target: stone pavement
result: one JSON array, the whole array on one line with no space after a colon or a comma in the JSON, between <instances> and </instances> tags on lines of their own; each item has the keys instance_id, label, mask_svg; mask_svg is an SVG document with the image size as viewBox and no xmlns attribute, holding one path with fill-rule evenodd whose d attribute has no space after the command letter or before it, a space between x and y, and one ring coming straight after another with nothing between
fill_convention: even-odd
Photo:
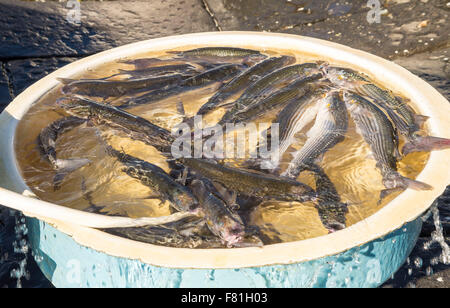
<instances>
[{"instance_id":1,"label":"stone pavement","mask_svg":"<svg viewBox=\"0 0 450 308\"><path fill-rule=\"evenodd\" d=\"M67 21L68 10L66 1L52 1L42 2L11 0L0 0L0 111L24 89L47 74L66 64L86 56L121 45L157 37L198 32L239 30L281 32L309 36L329 40L363 50L394 61L426 80L450 100L450 25L449 20L450 0L381 0L380 23L369 23L367 18L369 11L366 0L197 0L81 1L81 25L73 25ZM450 266L433 265L434 275L426 276L428 264L440 252L438 247L425 252L421 246L435 229L430 222L423 227L421 239L410 259L423 258L423 265L420 269L407 264L384 287L402 287L415 285L419 287L450 287ZM450 188L439 200L441 219L447 234L450 235ZM2 282L0 269L0 287Z\"/></svg>"}]
</instances>

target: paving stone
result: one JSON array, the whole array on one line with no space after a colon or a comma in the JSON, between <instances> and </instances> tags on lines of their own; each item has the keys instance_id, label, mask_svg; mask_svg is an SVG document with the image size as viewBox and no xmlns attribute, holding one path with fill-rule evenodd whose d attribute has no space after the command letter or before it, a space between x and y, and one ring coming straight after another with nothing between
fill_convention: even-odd
<instances>
[{"instance_id":1,"label":"paving stone","mask_svg":"<svg viewBox=\"0 0 450 308\"><path fill-rule=\"evenodd\" d=\"M431 0L426 3L418 0L404 1L387 1L381 9L384 10L380 23L369 24L367 18L369 11L366 0L351 1L327 0L321 1L281 0L206 0L212 12L223 30L240 30L282 32L309 36L329 40L373 53L386 58L392 59L405 55L409 55L430 50L449 43L450 24L448 22L449 9L441 0Z\"/></svg>"},{"instance_id":2,"label":"paving stone","mask_svg":"<svg viewBox=\"0 0 450 308\"><path fill-rule=\"evenodd\" d=\"M0 62L0 113L7 105L12 99L10 95L10 93L7 81L6 76L5 77L6 72L4 72L3 67L4 63Z\"/></svg>"},{"instance_id":3,"label":"paving stone","mask_svg":"<svg viewBox=\"0 0 450 308\"><path fill-rule=\"evenodd\" d=\"M91 1L81 1L81 25L70 24L67 20L68 9L65 2L28 2L12 0L0 0L0 59L9 58L25 58L60 55L67 56L85 55L94 53L114 47L146 39L186 33L210 31L216 31L213 21L199 0L112 1L103 2Z\"/></svg>"},{"instance_id":4,"label":"paving stone","mask_svg":"<svg viewBox=\"0 0 450 308\"><path fill-rule=\"evenodd\" d=\"M6 65L7 68L10 73L14 91L15 95L19 94L28 87L40 79L52 72L63 66L79 59L74 57L65 57L61 58L36 58L21 60L8 61Z\"/></svg>"},{"instance_id":5,"label":"paving stone","mask_svg":"<svg viewBox=\"0 0 450 308\"><path fill-rule=\"evenodd\" d=\"M397 58L394 62L404 67L420 77L429 83L434 87L450 101L450 46L442 48L439 48L435 50L418 54L408 57Z\"/></svg>"}]
</instances>

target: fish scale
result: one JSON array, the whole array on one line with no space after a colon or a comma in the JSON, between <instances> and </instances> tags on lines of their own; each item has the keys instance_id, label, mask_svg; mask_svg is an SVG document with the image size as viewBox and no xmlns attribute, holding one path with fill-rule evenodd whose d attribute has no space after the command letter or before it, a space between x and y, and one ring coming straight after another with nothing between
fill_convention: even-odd
<instances>
[{"instance_id":1,"label":"fish scale","mask_svg":"<svg viewBox=\"0 0 450 308\"><path fill-rule=\"evenodd\" d=\"M255 76L259 76L265 74L274 70L275 69L288 64L294 60L294 58L286 56L276 57L270 58L259 63L242 72L217 92L214 96L209 99L207 103L202 106L197 113L199 115L203 115L214 108L217 107L224 101L232 95L245 87L251 80Z\"/></svg>"},{"instance_id":2,"label":"fish scale","mask_svg":"<svg viewBox=\"0 0 450 308\"><path fill-rule=\"evenodd\" d=\"M149 187L158 194L162 201L168 200L175 209L179 211L195 211L198 206L198 202L190 190L186 187L178 183L174 180L161 168L155 165L132 156L116 150L107 144L106 149L108 154L114 157L126 167L122 170L132 177L139 180L143 184Z\"/></svg>"},{"instance_id":3,"label":"fish scale","mask_svg":"<svg viewBox=\"0 0 450 308\"><path fill-rule=\"evenodd\" d=\"M304 63L281 68L263 77L251 85L249 87L235 103L235 108L239 109L253 104L254 100L261 96L264 92L277 86L283 81L290 78L299 78L306 77L311 74L315 73L319 73L317 64L313 63Z\"/></svg>"},{"instance_id":4,"label":"fish scale","mask_svg":"<svg viewBox=\"0 0 450 308\"><path fill-rule=\"evenodd\" d=\"M82 97L77 96L72 98L66 98L59 101L58 105L71 114L98 124L103 124L120 132L133 139L138 140L154 147L164 153L169 153L174 138L169 131L156 125L145 119L126 112L116 107L99 103Z\"/></svg>"},{"instance_id":5,"label":"fish scale","mask_svg":"<svg viewBox=\"0 0 450 308\"><path fill-rule=\"evenodd\" d=\"M338 92L331 92L323 99L318 102L320 106L315 122L315 123L307 135L308 139L302 148L298 152L294 154L294 158L290 163L287 169L282 175L292 178L297 178L306 166L312 165L318 157L343 140L348 128L348 122L347 111L344 103L340 100Z\"/></svg>"},{"instance_id":6,"label":"fish scale","mask_svg":"<svg viewBox=\"0 0 450 308\"><path fill-rule=\"evenodd\" d=\"M345 102L350 113L355 122L358 131L369 145L377 163L376 166L381 172L383 179L383 184L387 188L380 193L380 201L389 193L396 190L410 188L417 190L429 190L433 188L430 185L401 176L397 171L398 141L398 137L393 125L385 113L376 105L362 97L356 94L345 92L344 97Z\"/></svg>"},{"instance_id":7,"label":"fish scale","mask_svg":"<svg viewBox=\"0 0 450 308\"><path fill-rule=\"evenodd\" d=\"M194 171L211 180L222 184L227 188L237 192L248 196L252 196L265 199L274 199L286 201L297 201L301 202L310 201L316 198L316 194L312 188L302 183L286 178L281 178L265 174L251 172L244 170L225 166L217 163L213 163L202 159L188 158L184 158L179 161Z\"/></svg>"},{"instance_id":8,"label":"fish scale","mask_svg":"<svg viewBox=\"0 0 450 308\"><path fill-rule=\"evenodd\" d=\"M241 65L233 64L227 64L212 69L195 76L186 79L176 86L164 89L159 89L128 101L120 106L120 108L124 108L137 105L147 104L159 101L166 98L202 87L231 78L238 73L242 67Z\"/></svg>"},{"instance_id":9,"label":"fish scale","mask_svg":"<svg viewBox=\"0 0 450 308\"><path fill-rule=\"evenodd\" d=\"M224 121L230 121L235 123L252 121L262 116L270 111L279 107L282 107L293 100L302 96L314 89L314 85L310 85L310 83L317 81L323 76L319 74L303 78L274 93L265 99L261 100L260 102L247 107L237 113L230 119L224 117L218 124L224 124Z\"/></svg>"}]
</instances>

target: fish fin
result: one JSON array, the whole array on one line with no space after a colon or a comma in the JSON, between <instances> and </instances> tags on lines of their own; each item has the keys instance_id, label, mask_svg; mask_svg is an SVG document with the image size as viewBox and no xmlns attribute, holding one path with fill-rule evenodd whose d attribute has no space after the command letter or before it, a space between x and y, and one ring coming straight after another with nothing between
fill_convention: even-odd
<instances>
[{"instance_id":1,"label":"fish fin","mask_svg":"<svg viewBox=\"0 0 450 308\"><path fill-rule=\"evenodd\" d=\"M91 163L91 161L87 159L57 159L56 164L58 168L58 170L56 174L53 179L54 191L56 191L60 189L62 182L67 174L68 174L86 165L87 164Z\"/></svg>"},{"instance_id":2,"label":"fish fin","mask_svg":"<svg viewBox=\"0 0 450 308\"><path fill-rule=\"evenodd\" d=\"M399 147L396 147L393 154L394 156L397 160L401 160L403 156L401 154L398 148Z\"/></svg>"},{"instance_id":3,"label":"fish fin","mask_svg":"<svg viewBox=\"0 0 450 308\"><path fill-rule=\"evenodd\" d=\"M314 161L314 164L321 165L319 164L323 161L325 154L326 153L321 153Z\"/></svg>"},{"instance_id":4,"label":"fish fin","mask_svg":"<svg viewBox=\"0 0 450 308\"><path fill-rule=\"evenodd\" d=\"M415 114L414 117L415 124L420 127L424 126L423 125L430 117L422 115Z\"/></svg>"},{"instance_id":5,"label":"fish fin","mask_svg":"<svg viewBox=\"0 0 450 308\"><path fill-rule=\"evenodd\" d=\"M55 191L59 190L64 179L67 174L66 172L57 172L54 177L53 180L53 187L54 191Z\"/></svg>"},{"instance_id":6,"label":"fish fin","mask_svg":"<svg viewBox=\"0 0 450 308\"><path fill-rule=\"evenodd\" d=\"M56 164L58 168L61 172L67 172L69 173L74 171L92 162L90 160L85 158L80 158L82 159L57 159Z\"/></svg>"},{"instance_id":7,"label":"fish fin","mask_svg":"<svg viewBox=\"0 0 450 308\"><path fill-rule=\"evenodd\" d=\"M55 78L62 83L62 84L67 85L77 80L73 79L67 78L57 77L59 78Z\"/></svg>"},{"instance_id":8,"label":"fish fin","mask_svg":"<svg viewBox=\"0 0 450 308\"><path fill-rule=\"evenodd\" d=\"M411 141L403 146L402 151L402 155L406 155L413 152L427 152L437 150L442 150L450 148L450 139L436 137L430 136L420 136L415 138Z\"/></svg>"},{"instance_id":9,"label":"fish fin","mask_svg":"<svg viewBox=\"0 0 450 308\"><path fill-rule=\"evenodd\" d=\"M390 193L389 189L390 190L406 189L409 188L415 190L421 191L428 190L432 190L433 187L425 183L408 178L403 176L397 172L392 172L384 177L383 182L386 188L386 192L382 193L386 195ZM380 195L380 197L383 196L384 195Z\"/></svg>"},{"instance_id":10,"label":"fish fin","mask_svg":"<svg viewBox=\"0 0 450 308\"><path fill-rule=\"evenodd\" d=\"M416 190L423 190L427 191L428 190L432 190L433 188L431 185L404 177L402 178L403 182L408 186L406 187Z\"/></svg>"},{"instance_id":11,"label":"fish fin","mask_svg":"<svg viewBox=\"0 0 450 308\"><path fill-rule=\"evenodd\" d=\"M377 203L377 205L380 205L385 198L392 193L402 190L404 188L396 187L398 188L386 189L382 190L380 193L379 199Z\"/></svg>"},{"instance_id":12,"label":"fish fin","mask_svg":"<svg viewBox=\"0 0 450 308\"><path fill-rule=\"evenodd\" d=\"M235 211L239 210L240 208L239 204L237 202L237 192L235 191L233 191L231 196L230 197L229 203L232 210Z\"/></svg>"}]
</instances>

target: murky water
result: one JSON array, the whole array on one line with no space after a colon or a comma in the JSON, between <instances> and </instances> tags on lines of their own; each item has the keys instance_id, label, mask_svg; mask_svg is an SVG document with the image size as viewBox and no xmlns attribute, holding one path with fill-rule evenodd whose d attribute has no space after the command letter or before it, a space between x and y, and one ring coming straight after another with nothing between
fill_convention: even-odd
<instances>
[{"instance_id":1,"label":"murky water","mask_svg":"<svg viewBox=\"0 0 450 308\"><path fill-rule=\"evenodd\" d=\"M122 172L121 163L106 154L104 145L98 136L98 128L84 125L74 129L58 138L56 149L58 158L88 158L92 163L66 176L60 190L54 191L52 181L55 174L50 164L41 157L36 145L36 139L41 130L51 122L61 117L62 110L55 108L55 100L62 96L59 86L46 95L31 108L18 127L15 143L18 163L26 183L40 199L83 211L90 206L81 189L83 178L94 203L103 208L102 213L109 215L120 215L132 217L161 216L170 214L169 204L147 198L152 194L152 190ZM375 165L376 161L370 158L370 149L356 130L355 125L351 120L346 139L327 152L320 164L335 186L343 202L349 203L349 211L346 217L347 227L368 217L382 208L399 194L392 194L379 205L377 197L382 189L381 176ZM323 225L313 204L291 203L275 201L262 203L251 215L248 224L258 226L268 239L265 244L302 240L327 234L327 230ZM127 111L168 129L183 121L183 117L178 113L176 104L181 100L188 116L193 116L217 89L218 85L212 85L205 88L173 97L148 106L144 105L127 109ZM132 155L155 164L169 172L169 168L164 157L153 148L142 143L118 136L102 129L103 136L107 138L109 144ZM429 155L424 153L414 153L399 161L398 165L400 174L414 179L426 165ZM131 69L131 66L121 63L109 63L92 69L75 78L101 78L115 74L120 69ZM305 130L297 135L297 140L281 160L281 172L286 168L292 157L292 153L301 148L306 140ZM281 54L295 56L298 63L329 59L318 59L311 55L293 53L289 51L263 51L271 55ZM205 122L215 124L225 112L222 108L205 117ZM311 173L305 172L297 179L314 188L315 184ZM272 112L255 123L266 123L274 120L276 113ZM140 58L165 56L160 54L150 53L137 56ZM227 161L231 165L239 165L240 161ZM377 76L371 76L375 81Z\"/></svg>"}]
</instances>

